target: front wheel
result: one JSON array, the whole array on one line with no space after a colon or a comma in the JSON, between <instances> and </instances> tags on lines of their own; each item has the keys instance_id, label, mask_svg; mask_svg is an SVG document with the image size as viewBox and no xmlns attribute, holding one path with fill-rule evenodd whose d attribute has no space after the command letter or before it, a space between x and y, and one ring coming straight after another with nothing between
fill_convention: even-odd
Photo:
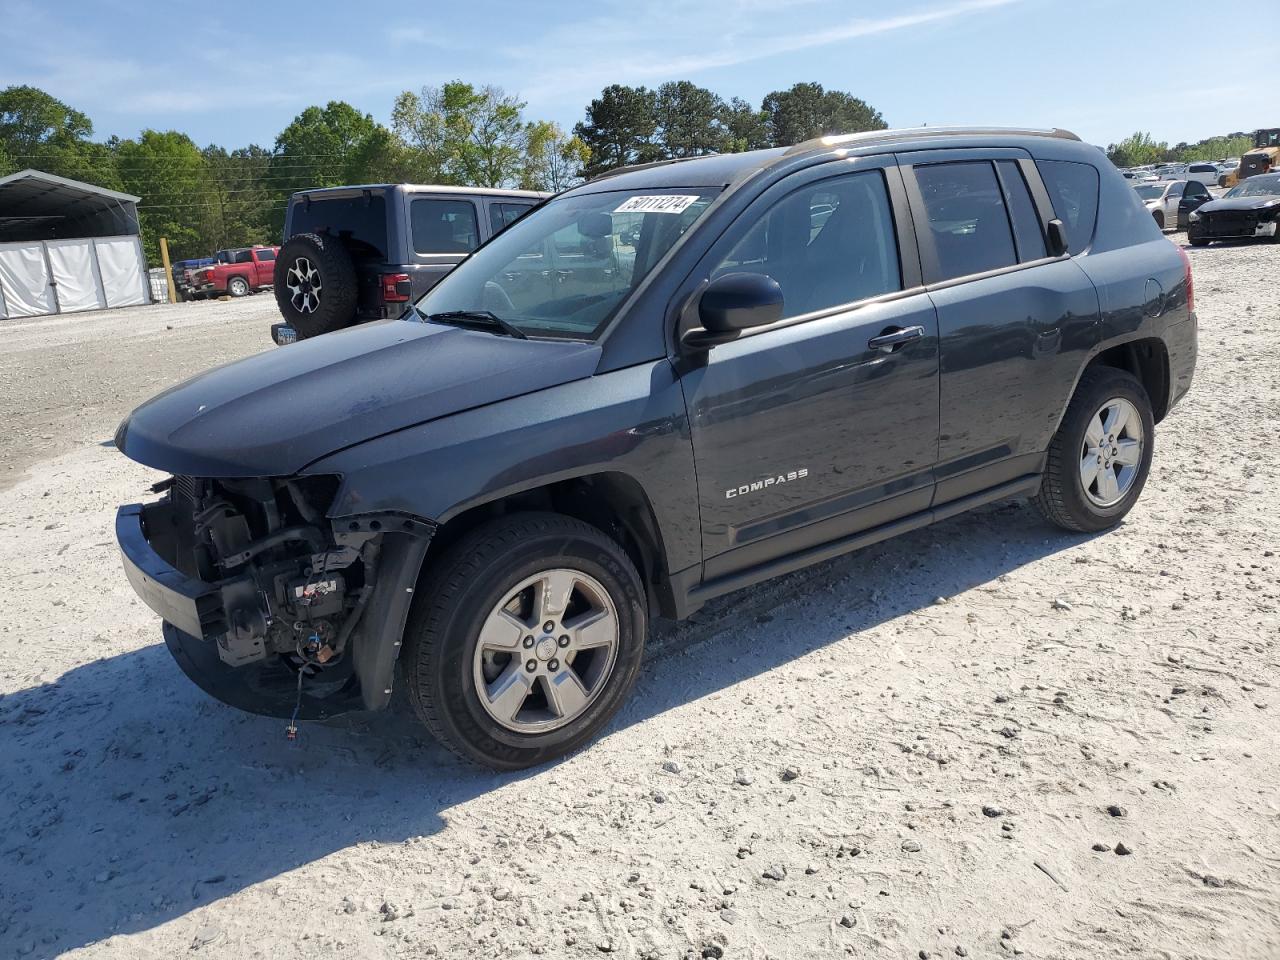
<instances>
[{"instance_id":1,"label":"front wheel","mask_svg":"<svg viewBox=\"0 0 1280 960\"><path fill-rule=\"evenodd\" d=\"M1149 397L1141 383L1129 372L1109 367L1096 367L1085 371L1050 446L1042 485L1033 503L1048 521L1071 531L1098 532L1116 526L1136 503L1149 472L1153 448L1154 420Z\"/></svg>"},{"instance_id":2,"label":"front wheel","mask_svg":"<svg viewBox=\"0 0 1280 960\"><path fill-rule=\"evenodd\" d=\"M461 756L501 771L528 767L568 753L596 735L623 703L638 675L647 626L644 584L626 552L617 542L586 523L556 514L525 513L494 520L465 535L434 564L421 587L407 629L403 664L414 709L440 743Z\"/></svg>"}]
</instances>

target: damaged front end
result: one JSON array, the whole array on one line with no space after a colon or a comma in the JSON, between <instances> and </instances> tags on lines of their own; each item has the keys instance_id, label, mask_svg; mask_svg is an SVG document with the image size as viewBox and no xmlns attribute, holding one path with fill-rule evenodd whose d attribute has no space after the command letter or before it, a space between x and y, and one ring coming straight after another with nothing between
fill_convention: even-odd
<instances>
[{"instance_id":1,"label":"damaged front end","mask_svg":"<svg viewBox=\"0 0 1280 960\"><path fill-rule=\"evenodd\" d=\"M165 496L155 503L123 505L117 513L117 536L127 576L142 600L164 619L165 642L184 672L207 693L241 709L267 715L320 719L352 710L384 708L389 702L395 665L416 580L434 525L397 513L331 517L326 514L340 483L334 476L210 480L176 475L152 488Z\"/></svg>"}]
</instances>

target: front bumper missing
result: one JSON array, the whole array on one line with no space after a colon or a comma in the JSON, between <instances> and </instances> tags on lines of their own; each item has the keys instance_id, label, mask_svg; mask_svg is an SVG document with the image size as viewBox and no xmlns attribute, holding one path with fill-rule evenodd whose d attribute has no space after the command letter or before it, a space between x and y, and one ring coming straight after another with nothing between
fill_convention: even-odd
<instances>
[{"instance_id":1,"label":"front bumper missing","mask_svg":"<svg viewBox=\"0 0 1280 960\"><path fill-rule=\"evenodd\" d=\"M268 656L238 665L226 656L228 592L244 589L244 577L217 584L192 578L175 568L161 552L170 546L176 516L170 500L151 504L130 504L118 508L116 534L126 576L142 601L164 620L164 641L177 663L194 683L213 697L248 712L277 717L290 717L297 694L297 674L280 656ZM342 531L352 534L381 534L382 546L377 579L367 608L351 639L351 656L304 683L300 719L322 719L354 710L378 710L388 706L403 633L425 552L435 528L428 522L393 514L372 514L341 519Z\"/></svg>"}]
</instances>

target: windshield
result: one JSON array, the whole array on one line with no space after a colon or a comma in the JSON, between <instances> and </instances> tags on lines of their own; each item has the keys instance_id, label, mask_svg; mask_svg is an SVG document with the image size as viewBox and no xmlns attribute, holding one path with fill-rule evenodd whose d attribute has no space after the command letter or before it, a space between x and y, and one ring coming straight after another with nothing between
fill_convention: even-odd
<instances>
[{"instance_id":1,"label":"windshield","mask_svg":"<svg viewBox=\"0 0 1280 960\"><path fill-rule=\"evenodd\" d=\"M1244 181L1226 193L1225 198L1260 196L1280 196L1280 179L1267 177L1255 177Z\"/></svg>"},{"instance_id":2,"label":"windshield","mask_svg":"<svg viewBox=\"0 0 1280 960\"><path fill-rule=\"evenodd\" d=\"M1162 197L1166 188L1166 184L1162 183L1136 185L1134 189L1140 198L1144 200L1158 199Z\"/></svg>"},{"instance_id":3,"label":"windshield","mask_svg":"<svg viewBox=\"0 0 1280 960\"><path fill-rule=\"evenodd\" d=\"M622 302L716 198L720 189L700 187L659 191L623 191L567 196L550 202L517 221L453 270L417 303L418 311L429 319L448 314L442 321L459 320L459 314L490 313L528 336L595 340Z\"/></svg>"}]
</instances>

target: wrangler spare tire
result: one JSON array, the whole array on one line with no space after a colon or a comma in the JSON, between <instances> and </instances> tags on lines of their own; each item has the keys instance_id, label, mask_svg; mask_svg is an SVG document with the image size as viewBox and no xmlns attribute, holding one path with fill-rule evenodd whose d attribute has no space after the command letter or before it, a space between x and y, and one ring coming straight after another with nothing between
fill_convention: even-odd
<instances>
[{"instance_id":1,"label":"wrangler spare tire","mask_svg":"<svg viewBox=\"0 0 1280 960\"><path fill-rule=\"evenodd\" d=\"M274 271L274 291L279 310L301 340L353 325L358 295L358 282L351 255L339 239L324 234L300 233L288 239L279 252Z\"/></svg>"}]
</instances>

